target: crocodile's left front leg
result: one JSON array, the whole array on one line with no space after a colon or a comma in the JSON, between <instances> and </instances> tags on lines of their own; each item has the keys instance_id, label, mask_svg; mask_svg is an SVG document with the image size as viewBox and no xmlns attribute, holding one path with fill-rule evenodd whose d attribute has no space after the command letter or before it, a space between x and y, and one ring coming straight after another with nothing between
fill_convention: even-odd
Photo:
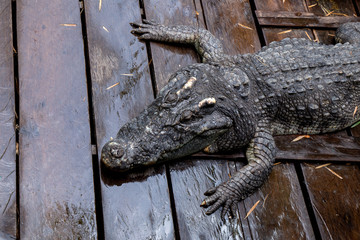
<instances>
[{"instance_id":1,"label":"crocodile's left front leg","mask_svg":"<svg viewBox=\"0 0 360 240\"><path fill-rule=\"evenodd\" d=\"M136 35L139 39L144 40L149 40L165 42L179 43L193 45L197 51L201 58L203 62L219 62L223 60L225 56L221 42L207 30L201 28L197 28L189 26L178 25L174 26L167 26L155 23L147 20L143 20L143 23L131 23L131 26L135 28L131 32Z\"/></svg>"},{"instance_id":2,"label":"crocodile's left front leg","mask_svg":"<svg viewBox=\"0 0 360 240\"><path fill-rule=\"evenodd\" d=\"M208 216L214 212L223 205L223 208L221 214L223 220L226 214L229 210L231 215L234 215L237 203L250 195L264 183L271 171L275 158L275 143L273 138L265 123L261 123L257 128L254 138L251 141L246 152L246 156L248 160L248 164L233 175L230 180L216 187L212 188L205 192L205 195L208 196L201 204L202 207L209 208L206 213Z\"/></svg>"}]
</instances>

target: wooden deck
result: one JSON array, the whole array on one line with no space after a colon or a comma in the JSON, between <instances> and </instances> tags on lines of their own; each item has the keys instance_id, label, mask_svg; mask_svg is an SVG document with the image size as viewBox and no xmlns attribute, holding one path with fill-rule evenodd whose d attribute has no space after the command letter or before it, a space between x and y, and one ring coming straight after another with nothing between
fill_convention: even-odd
<instances>
[{"instance_id":1,"label":"wooden deck","mask_svg":"<svg viewBox=\"0 0 360 240\"><path fill-rule=\"evenodd\" d=\"M255 52L263 45L287 37L305 37L331 44L334 40L334 27L340 22L359 16L360 0L129 0L45 1L8 0L0 2L0 239L360 239L360 139L360 129L355 128L333 134L313 137L291 142L296 136L276 137L279 164L275 166L270 178L259 191L239 204L236 220L221 222L219 211L208 217L199 206L205 190L228 179L234 171L244 165L244 154L226 155L213 155L197 154L182 160L150 168L145 171L122 175L110 173L99 166L99 154L104 143L115 136L120 127L139 113L153 100L159 90L165 85L169 75L181 67L200 60L192 49L181 46L140 42L131 34L129 22L140 22L142 17L166 24L183 24L206 28L223 42L226 52L232 54ZM256 207L246 219L245 216L257 202ZM308 26L305 17L314 19ZM313 23L320 16L319 26ZM326 163L330 165L318 167Z\"/></svg>"}]
</instances>

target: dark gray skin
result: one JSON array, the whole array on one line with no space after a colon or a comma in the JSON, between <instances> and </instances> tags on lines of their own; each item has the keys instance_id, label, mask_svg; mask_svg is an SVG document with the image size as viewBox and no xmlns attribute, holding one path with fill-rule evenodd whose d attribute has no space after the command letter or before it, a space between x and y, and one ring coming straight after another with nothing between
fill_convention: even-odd
<instances>
[{"instance_id":1,"label":"dark gray skin","mask_svg":"<svg viewBox=\"0 0 360 240\"><path fill-rule=\"evenodd\" d=\"M180 158L203 150L210 153L239 149L245 147L248 164L233 175L231 179L205 192L206 197L200 206L208 208L206 214L211 214L222 206L222 218L229 212L232 217L236 209L237 202L246 198L262 185L270 173L275 159L275 144L272 136L290 134L316 134L335 131L348 127L360 119L359 111L355 112L355 108L360 105L360 23L348 23L339 28L336 35L338 41L351 43L332 45L323 45L304 39L285 39L279 42L274 42L257 53L233 56L225 55L219 40L206 30L183 26L165 26L146 21L142 24L131 23L134 28L132 32L142 40L149 40L189 44L194 46L204 63L191 65L178 71L170 77L169 82L161 91L153 103L137 117L122 127L115 138L107 143L102 150L101 159L105 166L113 170L123 172L137 167Z\"/></svg>"}]
</instances>

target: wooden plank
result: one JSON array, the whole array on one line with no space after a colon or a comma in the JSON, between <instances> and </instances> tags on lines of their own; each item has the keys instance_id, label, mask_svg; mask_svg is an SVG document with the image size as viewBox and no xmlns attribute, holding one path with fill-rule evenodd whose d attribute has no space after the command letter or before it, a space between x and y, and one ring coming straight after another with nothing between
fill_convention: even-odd
<instances>
[{"instance_id":1,"label":"wooden plank","mask_svg":"<svg viewBox=\"0 0 360 240\"><path fill-rule=\"evenodd\" d=\"M279 136L275 138L278 149L277 158L284 160L290 158L294 160L317 161L333 161L356 162L360 162L359 155L360 157L360 146L358 142L353 138L346 135L346 131L345 131L335 133L323 135L313 135L309 138L305 138L301 140L296 142L292 142L297 136L293 135L285 136Z\"/></svg>"},{"instance_id":2,"label":"wooden plank","mask_svg":"<svg viewBox=\"0 0 360 240\"><path fill-rule=\"evenodd\" d=\"M12 23L11 8L11 1L2 1L0 4L0 47L2 49L0 52L0 237L5 239L16 238L16 174L15 131L14 127L15 119L15 103L14 84L13 61Z\"/></svg>"},{"instance_id":3,"label":"wooden plank","mask_svg":"<svg viewBox=\"0 0 360 240\"><path fill-rule=\"evenodd\" d=\"M359 13L360 9L360 2L358 1L354 1L355 6L354 7L356 8L357 12L357 14L355 15L359 16L360 11Z\"/></svg>"},{"instance_id":4,"label":"wooden plank","mask_svg":"<svg viewBox=\"0 0 360 240\"><path fill-rule=\"evenodd\" d=\"M275 12L281 11L296 12L305 12L307 8L306 4L304 1L300 0L274 0L276 1L264 0L266 1L255 0L256 10L260 10L265 11L263 10Z\"/></svg>"},{"instance_id":5,"label":"wooden plank","mask_svg":"<svg viewBox=\"0 0 360 240\"><path fill-rule=\"evenodd\" d=\"M262 26L292 27L306 27L329 28L338 28L342 24L348 22L355 22L360 21L360 18L356 17L342 16L331 17L333 16L316 16L315 14L307 12L292 12L282 11L278 12L266 11L257 10L256 13L259 23Z\"/></svg>"},{"instance_id":6,"label":"wooden plank","mask_svg":"<svg viewBox=\"0 0 360 240\"><path fill-rule=\"evenodd\" d=\"M306 0L306 3L308 7L308 11L318 16L323 16L340 17L338 21L342 21L342 17L356 17L354 5L352 0L336 0L326 1L310 0ZM359 1L354 1L357 2Z\"/></svg>"},{"instance_id":7,"label":"wooden plank","mask_svg":"<svg viewBox=\"0 0 360 240\"><path fill-rule=\"evenodd\" d=\"M92 87L93 101L99 157L103 145L112 137L116 136L117 132L122 125L139 114L153 99L151 81L145 44L139 41L130 33L131 29L130 22L141 22L140 10L138 1L103 1L99 12L99 1L85 1L85 7ZM171 212L167 181L164 166L159 169L150 168L146 170L145 174L111 174L102 170L102 180L101 184L105 238L110 239L174 239L174 230ZM106 88L118 83L119 84L110 89Z\"/></svg>"},{"instance_id":8,"label":"wooden plank","mask_svg":"<svg viewBox=\"0 0 360 240\"><path fill-rule=\"evenodd\" d=\"M296 174L294 164L282 164L275 167L268 180L261 188L261 189L248 199L245 200L246 209L249 210L258 199L265 207L264 208L258 207L254 211L248 218L251 231L254 235L254 239L262 239L271 236L276 239L314 239L314 234L308 213L307 213L303 195L302 194L299 181ZM275 1L271 0L266 1L260 0L255 0L257 10L288 11L300 11L305 10L304 4L300 1L289 1L284 2L280 0ZM299 37L305 35L305 30L285 28L287 29L262 28L263 34L266 44L268 44L273 41L278 41L287 37ZM282 148L277 143L277 147Z\"/></svg>"},{"instance_id":9,"label":"wooden plank","mask_svg":"<svg viewBox=\"0 0 360 240\"><path fill-rule=\"evenodd\" d=\"M273 170L269 178L261 188L260 190L245 200L245 206L248 212L260 199L259 204L249 216L248 219L254 239L314 239L314 234L310 222L309 216L306 210L305 204L295 169L294 164L285 163L274 166Z\"/></svg>"},{"instance_id":10,"label":"wooden plank","mask_svg":"<svg viewBox=\"0 0 360 240\"><path fill-rule=\"evenodd\" d=\"M97 239L95 212L92 162L87 94L84 58L84 50L78 2L68 0L53 2L42 0L31 2L21 0L17 2L19 82L20 90L20 134L19 138L20 160L20 238L25 239L55 239L60 237L64 239Z\"/></svg>"},{"instance_id":11,"label":"wooden plank","mask_svg":"<svg viewBox=\"0 0 360 240\"><path fill-rule=\"evenodd\" d=\"M259 50L261 47L252 15L250 4L248 0L242 1L227 0L223 1L210 0L203 3L206 20L208 29L223 42L224 49L225 53L233 55L234 54L238 54L251 53Z\"/></svg>"},{"instance_id":12,"label":"wooden plank","mask_svg":"<svg viewBox=\"0 0 360 240\"><path fill-rule=\"evenodd\" d=\"M360 175L360 170L358 165L343 165L333 164L325 168L316 169L320 164L313 165L303 164L302 167L305 178L305 182L308 189L311 201L315 214L317 223L319 227L322 239L358 239L360 235L360 212L359 203L360 193L359 189Z\"/></svg>"},{"instance_id":13,"label":"wooden plank","mask_svg":"<svg viewBox=\"0 0 360 240\"><path fill-rule=\"evenodd\" d=\"M278 160L312 161L320 162L321 161L330 162L335 161L356 162L360 162L359 156L360 154L360 142L358 141L359 135L358 129L356 128L352 133L354 138L347 136L346 131L339 132L321 135L311 135L310 138L304 138L298 141L292 141L300 135L292 135L276 136L275 140L277 148L277 153L276 157ZM199 158L209 159L207 158L216 159L220 159L225 158L229 159L244 158L244 152L229 155L225 154L206 154L201 152L193 155L194 158Z\"/></svg>"},{"instance_id":14,"label":"wooden plank","mask_svg":"<svg viewBox=\"0 0 360 240\"><path fill-rule=\"evenodd\" d=\"M165 86L171 74L173 74L176 70L193 63L199 62L201 60L192 48L184 46L177 46L166 43L150 42L152 57L152 63L154 68L154 72L156 80L156 90L158 91ZM204 27L200 25L202 17L201 10L197 15L197 11L192 0L179 0L175 1L167 0L166 1L160 0L144 0L144 7L146 18L165 25L186 25L198 27ZM200 23L196 20L200 19Z\"/></svg>"},{"instance_id":15,"label":"wooden plank","mask_svg":"<svg viewBox=\"0 0 360 240\"><path fill-rule=\"evenodd\" d=\"M318 16L325 16L334 18L335 21L338 20L340 26L340 23L344 23L342 19L346 22L350 22L353 19L360 19L356 17L354 6L352 0L342 0L322 1L306 0L307 5L312 7L308 8L310 13L314 14ZM329 30L314 30L315 39L321 39L321 42L327 44L335 44L335 29ZM345 20L348 19L348 21Z\"/></svg>"},{"instance_id":16,"label":"wooden plank","mask_svg":"<svg viewBox=\"0 0 360 240\"><path fill-rule=\"evenodd\" d=\"M178 234L181 239L185 239L198 231L201 236L204 231L205 222L199 220L197 226L187 221L190 217L197 216L203 212L199 205L201 201L194 203L197 199L193 198L184 199L184 194L190 192L199 191L200 189L194 189L193 183L195 179L187 178L189 174L201 172L201 167L188 162L181 165L189 166L188 172L178 172L174 166L170 165L170 172L171 178L177 217L178 227ZM169 76L181 67L201 61L194 50L180 45L176 46L172 46L167 44L150 42L150 44L156 82L157 91L166 84ZM197 11L192 0L187 0L177 1L174 5L174 1L154 0L144 0L144 7L147 19L153 19L160 23L168 25L183 25L198 26L198 19L201 24L202 18L202 14L196 15ZM207 232L213 232L216 226L208 225ZM214 169L219 169L220 167L218 163L214 163ZM187 179L187 184L183 181ZM187 204L196 204L191 206ZM188 211L183 213L184 209ZM198 197L203 197L202 194Z\"/></svg>"},{"instance_id":17,"label":"wooden plank","mask_svg":"<svg viewBox=\"0 0 360 240\"><path fill-rule=\"evenodd\" d=\"M205 211L200 208L200 204L205 196L202 194L210 188L219 184L228 179L231 170L229 164L235 165L224 160L222 165L218 160L195 160L193 161L183 161L171 165L171 177L173 184L173 189L177 214L180 236L181 239L249 239L249 233L244 232L243 226L245 221L242 220L245 211L239 212L233 221L227 220L223 222L220 216L220 210L209 216L205 215Z\"/></svg>"},{"instance_id":18,"label":"wooden plank","mask_svg":"<svg viewBox=\"0 0 360 240\"><path fill-rule=\"evenodd\" d=\"M302 164L305 183L306 183L318 226L322 239L355 239L360 236L360 232L358 227L360 222L358 203L360 192L357 191L359 183L360 170L358 165L331 165L326 168L317 169L312 165ZM329 2L322 1L318 2L318 6L309 9L316 14L326 14L327 11L341 13L351 15L355 13L352 1L347 0L345 1L334 0ZM320 42L325 42L328 37L327 31L318 31L317 29L315 33L319 36ZM338 141L347 141L340 136ZM344 149L345 151L354 150L350 145L350 149ZM345 157L342 162L349 161ZM355 141L349 137L350 141ZM331 145L331 142L325 145ZM312 1L307 2L312 4Z\"/></svg>"},{"instance_id":19,"label":"wooden plank","mask_svg":"<svg viewBox=\"0 0 360 240\"><path fill-rule=\"evenodd\" d=\"M178 227L178 232L180 239L210 239L216 237L228 238L232 236L243 236L241 224L236 222L230 224L222 223L219 211L210 217L205 215L205 211L199 206L204 197L203 193L211 186L215 183L209 179L208 174L210 167L213 172L213 176L219 180L216 184L226 180L228 177L226 169L228 163L225 161L218 161L204 162L203 161L187 161L178 165L170 164L170 173L175 204ZM188 0L177 1L175 5L173 1L145 0L144 5L147 19L154 19L158 22L169 25L180 25L178 24L197 26L203 23L201 6L200 2ZM168 46L164 44L151 43L151 49L155 75L158 88L166 83L167 77L178 69L179 65L184 66L200 61L192 49L186 49L182 46ZM163 66L165 61L168 66ZM221 226L222 231L218 230ZM178 169L184 169L184 172ZM197 16L196 12L200 13ZM166 60L171 58L171 61ZM168 74L165 77L164 73Z\"/></svg>"}]
</instances>

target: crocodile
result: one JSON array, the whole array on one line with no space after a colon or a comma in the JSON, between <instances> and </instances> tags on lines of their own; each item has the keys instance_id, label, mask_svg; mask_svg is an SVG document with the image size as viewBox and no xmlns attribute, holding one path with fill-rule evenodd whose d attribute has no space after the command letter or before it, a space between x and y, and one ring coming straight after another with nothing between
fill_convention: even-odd
<instances>
[{"instance_id":1,"label":"crocodile","mask_svg":"<svg viewBox=\"0 0 360 240\"><path fill-rule=\"evenodd\" d=\"M350 126L360 120L360 111L356 111L360 103L360 23L347 23L339 27L336 33L337 44L327 45L300 38L286 39L264 46L258 53L229 56L225 54L220 41L207 30L186 26L165 26L145 19L142 23L131 23L133 28L132 33L142 40L146 40L183 44L193 46L201 58L201 62L184 67L170 76L168 84L160 91L157 97L140 115L121 127L116 137L104 145L101 155L101 160L104 166L115 171L122 172L139 167L184 157L200 151L208 153L246 149L247 164L233 175L229 180L206 191L201 207L206 208L206 214L211 214L222 207L221 218L226 216L233 217L237 207L237 203L255 192L266 180L272 169L276 155L274 136L292 134L318 134L336 131Z\"/></svg>"}]
</instances>

